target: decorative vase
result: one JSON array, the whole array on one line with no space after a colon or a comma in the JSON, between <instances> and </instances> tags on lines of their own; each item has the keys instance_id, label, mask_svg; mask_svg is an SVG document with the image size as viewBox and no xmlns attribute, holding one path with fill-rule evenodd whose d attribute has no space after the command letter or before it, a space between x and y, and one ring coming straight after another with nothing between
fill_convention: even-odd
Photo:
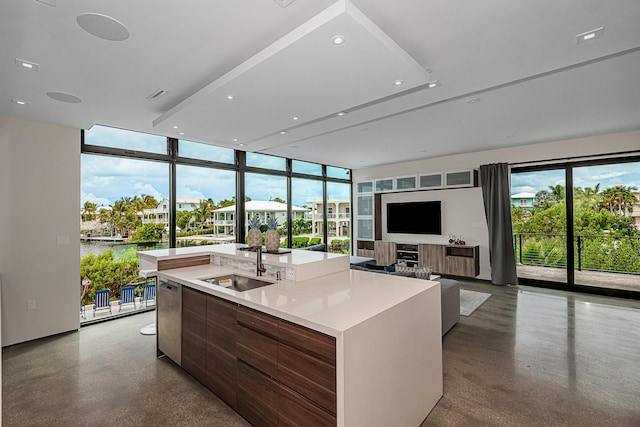
<instances>
[{"instance_id":1,"label":"decorative vase","mask_svg":"<svg viewBox=\"0 0 640 427\"><path fill-rule=\"evenodd\" d=\"M265 246L267 252L278 252L280 244L280 236L277 230L267 230L265 237Z\"/></svg>"},{"instance_id":2,"label":"decorative vase","mask_svg":"<svg viewBox=\"0 0 640 427\"><path fill-rule=\"evenodd\" d=\"M250 229L248 233L247 244L250 246L261 246L262 244L262 234L260 230L261 229Z\"/></svg>"}]
</instances>

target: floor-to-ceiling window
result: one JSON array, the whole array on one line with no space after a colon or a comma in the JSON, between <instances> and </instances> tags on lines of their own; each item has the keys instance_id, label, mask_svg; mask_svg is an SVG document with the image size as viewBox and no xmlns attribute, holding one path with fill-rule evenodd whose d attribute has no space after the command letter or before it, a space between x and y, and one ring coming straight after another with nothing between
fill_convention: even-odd
<instances>
[{"instance_id":1,"label":"floor-to-ceiling window","mask_svg":"<svg viewBox=\"0 0 640 427\"><path fill-rule=\"evenodd\" d=\"M245 241L247 218L257 214L264 229L269 221L277 220L283 247L304 247L324 242L331 251L349 253L351 172L347 169L256 153L250 153L206 144L100 126L83 132L82 153L82 204L80 212L82 222L83 256L93 254L91 260L94 270L87 268L89 261L84 261L82 269L84 300L89 302L97 289L109 289L114 300L119 298L119 289L126 284L133 284L138 273L136 249L200 245ZM119 270L117 283L111 276L99 270L105 266L93 260L103 253L112 254L112 264L128 262L127 266Z\"/></svg>"},{"instance_id":2,"label":"floor-to-ceiling window","mask_svg":"<svg viewBox=\"0 0 640 427\"><path fill-rule=\"evenodd\" d=\"M640 293L640 200L637 195L640 182L640 160L636 158L582 160L555 166L513 168L512 173L512 216L518 276L526 283L553 284L572 287L576 289L621 295Z\"/></svg>"}]
</instances>

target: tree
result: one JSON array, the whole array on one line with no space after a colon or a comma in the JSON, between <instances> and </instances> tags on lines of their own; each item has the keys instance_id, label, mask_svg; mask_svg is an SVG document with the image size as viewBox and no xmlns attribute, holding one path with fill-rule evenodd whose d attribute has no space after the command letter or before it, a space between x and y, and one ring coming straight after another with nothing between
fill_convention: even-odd
<instances>
[{"instance_id":1,"label":"tree","mask_svg":"<svg viewBox=\"0 0 640 427\"><path fill-rule=\"evenodd\" d=\"M278 197L276 197L272 199L272 201L280 203L286 204L286 201Z\"/></svg>"},{"instance_id":2,"label":"tree","mask_svg":"<svg viewBox=\"0 0 640 427\"><path fill-rule=\"evenodd\" d=\"M142 194L141 197L145 209L150 209L157 208L157 207L159 203L155 197L151 195Z\"/></svg>"},{"instance_id":3,"label":"tree","mask_svg":"<svg viewBox=\"0 0 640 427\"><path fill-rule=\"evenodd\" d=\"M605 189L600 193L602 197L600 206L609 210L612 214L616 214L622 216L632 212L632 204L639 202L633 191L637 191L636 187L618 185Z\"/></svg>"},{"instance_id":4,"label":"tree","mask_svg":"<svg viewBox=\"0 0 640 427\"><path fill-rule=\"evenodd\" d=\"M131 242L157 242L161 241L164 231L164 225L157 223L148 223L139 227L132 233L131 238Z\"/></svg>"},{"instance_id":5,"label":"tree","mask_svg":"<svg viewBox=\"0 0 640 427\"><path fill-rule=\"evenodd\" d=\"M96 204L86 200L83 206L83 221L91 221L95 219L95 214L97 209L97 205Z\"/></svg>"},{"instance_id":6,"label":"tree","mask_svg":"<svg viewBox=\"0 0 640 427\"><path fill-rule=\"evenodd\" d=\"M209 219L213 208L213 201L210 199L206 200L200 200L199 207L193 210L193 214L196 220L196 223L200 222L200 228L204 230L206 223L207 219Z\"/></svg>"},{"instance_id":7,"label":"tree","mask_svg":"<svg viewBox=\"0 0 640 427\"><path fill-rule=\"evenodd\" d=\"M182 210L184 211L177 211L176 214L176 224L180 229L184 231L187 227L191 221L193 217L193 212Z\"/></svg>"}]
</instances>

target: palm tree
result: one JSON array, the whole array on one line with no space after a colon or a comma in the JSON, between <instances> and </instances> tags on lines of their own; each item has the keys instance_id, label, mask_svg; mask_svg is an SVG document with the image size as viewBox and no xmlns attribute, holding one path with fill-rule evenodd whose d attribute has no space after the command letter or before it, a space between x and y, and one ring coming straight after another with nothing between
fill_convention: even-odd
<instances>
[{"instance_id":1,"label":"palm tree","mask_svg":"<svg viewBox=\"0 0 640 427\"><path fill-rule=\"evenodd\" d=\"M600 206L609 210L612 214L616 213L621 216L632 212L633 208L632 209L633 204L638 202L638 200L634 193L637 189L637 187L617 185L606 189L601 192L602 198Z\"/></svg>"},{"instance_id":2,"label":"palm tree","mask_svg":"<svg viewBox=\"0 0 640 427\"><path fill-rule=\"evenodd\" d=\"M96 204L86 200L83 206L83 221L90 221L95 219L95 214L97 209L97 205Z\"/></svg>"}]
</instances>

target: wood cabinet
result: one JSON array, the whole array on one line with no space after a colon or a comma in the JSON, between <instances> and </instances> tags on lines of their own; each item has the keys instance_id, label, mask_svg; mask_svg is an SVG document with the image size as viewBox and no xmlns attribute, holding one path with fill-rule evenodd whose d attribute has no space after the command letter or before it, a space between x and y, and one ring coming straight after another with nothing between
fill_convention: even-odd
<instances>
[{"instance_id":1,"label":"wood cabinet","mask_svg":"<svg viewBox=\"0 0 640 427\"><path fill-rule=\"evenodd\" d=\"M182 340L181 344L182 348L181 364L182 368L204 385L206 382L205 365L206 355L206 337L204 333L207 323L206 319L207 311L207 295L201 292L197 291L183 285L182 290Z\"/></svg>"},{"instance_id":2,"label":"wood cabinet","mask_svg":"<svg viewBox=\"0 0 640 427\"><path fill-rule=\"evenodd\" d=\"M336 355L335 338L320 333L245 307L240 306L238 310L238 325L237 346L238 368L237 411L253 424L260 425L273 425L274 420L278 425L336 425Z\"/></svg>"},{"instance_id":3,"label":"wood cabinet","mask_svg":"<svg viewBox=\"0 0 640 427\"><path fill-rule=\"evenodd\" d=\"M205 372L205 380L204 384L230 406L236 408L236 389L237 377L236 358L237 304L215 297L208 295L207 300L206 351Z\"/></svg>"},{"instance_id":4,"label":"wood cabinet","mask_svg":"<svg viewBox=\"0 0 640 427\"><path fill-rule=\"evenodd\" d=\"M445 274L466 277L475 277L480 274L479 257L479 246L438 245L434 244L419 244L419 266L431 266L433 273Z\"/></svg>"},{"instance_id":5,"label":"wood cabinet","mask_svg":"<svg viewBox=\"0 0 640 427\"><path fill-rule=\"evenodd\" d=\"M396 243L394 242L382 241L376 240L374 243L374 252L377 265L390 265L396 263L397 256Z\"/></svg>"}]
</instances>

